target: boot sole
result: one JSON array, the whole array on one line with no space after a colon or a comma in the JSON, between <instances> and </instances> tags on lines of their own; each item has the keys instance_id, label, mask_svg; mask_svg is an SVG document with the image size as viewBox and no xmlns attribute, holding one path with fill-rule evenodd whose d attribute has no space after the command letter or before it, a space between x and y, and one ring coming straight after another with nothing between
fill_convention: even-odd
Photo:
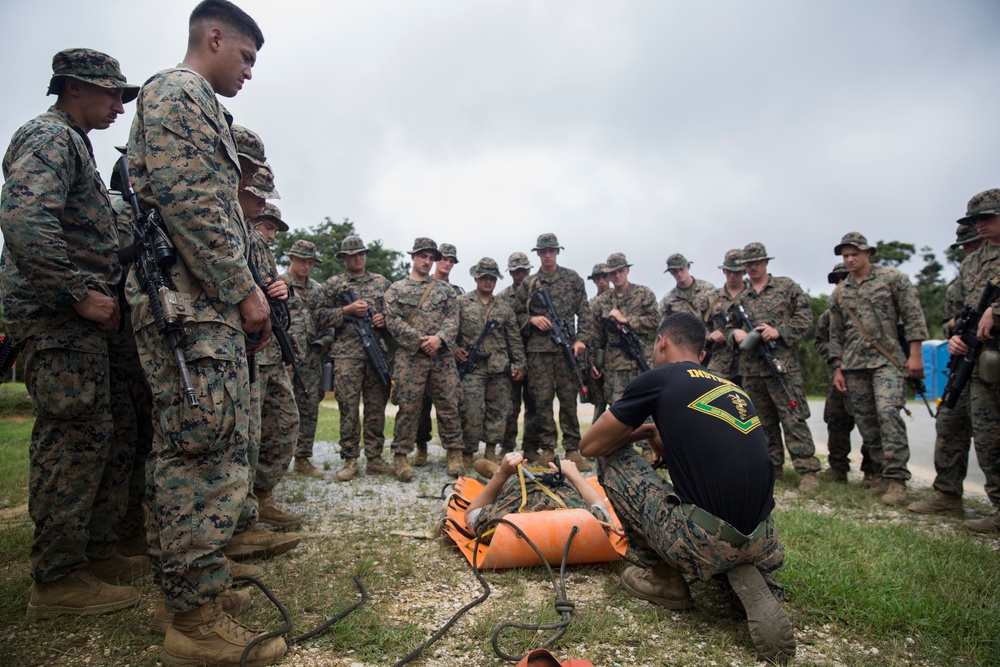
<instances>
[{"instance_id":1,"label":"boot sole","mask_svg":"<svg viewBox=\"0 0 1000 667\"><path fill-rule=\"evenodd\" d=\"M235 662L209 662L207 658L179 656L170 652L164 647L160 650L160 661L163 667L202 667L205 665L214 665L226 667L230 665L235 667L241 664L240 659L236 659ZM287 645L280 652L269 658L264 658L256 660L248 660L245 664L249 667L264 667L273 664L283 658L287 651ZM270 642L265 642L259 646L265 645Z\"/></svg>"},{"instance_id":2,"label":"boot sole","mask_svg":"<svg viewBox=\"0 0 1000 667\"><path fill-rule=\"evenodd\" d=\"M269 525L278 530L292 530L300 526L304 522L304 518L300 518L292 521L279 521L275 519L264 517L258 517L259 522Z\"/></svg>"},{"instance_id":3,"label":"boot sole","mask_svg":"<svg viewBox=\"0 0 1000 667\"><path fill-rule=\"evenodd\" d=\"M619 576L621 584L630 594L662 607L672 610L685 610L694 607L694 603L692 599L680 600L675 600L648 595L641 592L632 587L625 579L625 571Z\"/></svg>"},{"instance_id":4,"label":"boot sole","mask_svg":"<svg viewBox=\"0 0 1000 667\"><path fill-rule=\"evenodd\" d=\"M787 615L778 601L774 598L756 567L748 564L738 566L727 572L727 578L745 609L751 638L760 659L786 664L795 656L796 645L793 628Z\"/></svg>"},{"instance_id":5,"label":"boot sole","mask_svg":"<svg viewBox=\"0 0 1000 667\"><path fill-rule=\"evenodd\" d=\"M53 605L33 605L29 603L26 613L27 618L33 620L43 620L52 618L62 615L97 615L129 608L137 605L140 599L138 595L133 599L129 599L84 607L76 607Z\"/></svg>"},{"instance_id":6,"label":"boot sole","mask_svg":"<svg viewBox=\"0 0 1000 667\"><path fill-rule=\"evenodd\" d=\"M241 560L255 558L266 559L283 554L295 548L301 542L301 538L299 537L274 544L267 547L253 546L243 546L235 548L231 548L227 547L223 552L226 557L236 561Z\"/></svg>"},{"instance_id":7,"label":"boot sole","mask_svg":"<svg viewBox=\"0 0 1000 667\"><path fill-rule=\"evenodd\" d=\"M907 509L914 513L930 516L945 516L955 518L964 518L965 514L964 508L952 509L915 508L911 505Z\"/></svg>"}]
</instances>

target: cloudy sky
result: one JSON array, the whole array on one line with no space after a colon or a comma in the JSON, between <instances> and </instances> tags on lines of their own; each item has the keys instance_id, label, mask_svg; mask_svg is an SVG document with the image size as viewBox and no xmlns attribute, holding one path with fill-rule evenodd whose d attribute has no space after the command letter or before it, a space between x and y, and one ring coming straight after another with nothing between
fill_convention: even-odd
<instances>
[{"instance_id":1,"label":"cloudy sky","mask_svg":"<svg viewBox=\"0 0 1000 667\"><path fill-rule=\"evenodd\" d=\"M380 239L391 249L409 250L416 235L456 244L460 254L453 281L471 288L467 269L483 255L503 262L513 250L529 251L541 232L556 232L564 248L559 262L585 275L611 252L623 251L634 265L631 278L662 296L674 283L663 271L668 254L682 251L693 263L693 275L721 283L719 265L726 249L761 240L773 256L772 273L793 277L814 294L828 292L825 277L836 260L831 250L845 231L860 230L871 240L901 240L941 252L954 238L955 223L972 194L1000 184L997 174L1000 40L1000 3L964 1L759 1L455 0L365 1L245 0L239 4L259 22L266 39L252 77L238 97L224 101L238 122L262 134L282 198L277 204L294 229L349 217L366 240ZM54 52L68 47L94 47L118 57L129 80L137 83L183 59L190 2L50 1L0 4L5 90L0 119L2 141L54 100L44 96ZM116 144L126 140L132 112L108 130L91 134L100 168L109 176Z\"/></svg>"}]
</instances>

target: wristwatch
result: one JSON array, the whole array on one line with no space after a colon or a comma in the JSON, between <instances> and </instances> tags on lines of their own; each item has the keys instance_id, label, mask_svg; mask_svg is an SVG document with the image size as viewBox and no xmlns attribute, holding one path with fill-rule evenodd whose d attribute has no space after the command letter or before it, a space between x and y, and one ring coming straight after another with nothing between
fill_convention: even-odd
<instances>
[{"instance_id":1,"label":"wristwatch","mask_svg":"<svg viewBox=\"0 0 1000 667\"><path fill-rule=\"evenodd\" d=\"M840 363L842 362L836 361L838 362L833 362L831 365L832 370L837 370L841 369L842 364Z\"/></svg>"}]
</instances>

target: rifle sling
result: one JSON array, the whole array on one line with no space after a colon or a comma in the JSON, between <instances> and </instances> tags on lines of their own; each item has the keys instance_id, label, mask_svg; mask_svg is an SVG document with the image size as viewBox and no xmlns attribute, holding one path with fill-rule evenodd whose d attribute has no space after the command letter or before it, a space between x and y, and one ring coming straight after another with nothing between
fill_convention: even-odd
<instances>
[{"instance_id":1,"label":"rifle sling","mask_svg":"<svg viewBox=\"0 0 1000 667\"><path fill-rule=\"evenodd\" d=\"M418 302L406 320L407 325L412 325L413 321L428 297L433 288L436 280L430 277L426 288Z\"/></svg>"},{"instance_id":2,"label":"rifle sling","mask_svg":"<svg viewBox=\"0 0 1000 667\"><path fill-rule=\"evenodd\" d=\"M882 344L863 327L860 320L850 307L842 306L842 308L847 314L858 330L862 335L872 346L898 369L906 373L906 369L904 364L900 364Z\"/></svg>"}]
</instances>

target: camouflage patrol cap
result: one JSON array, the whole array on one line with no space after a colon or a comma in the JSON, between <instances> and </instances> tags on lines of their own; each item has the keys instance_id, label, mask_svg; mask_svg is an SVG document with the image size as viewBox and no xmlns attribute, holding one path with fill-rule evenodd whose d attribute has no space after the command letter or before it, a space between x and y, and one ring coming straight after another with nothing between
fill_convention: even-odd
<instances>
[{"instance_id":1,"label":"camouflage patrol cap","mask_svg":"<svg viewBox=\"0 0 1000 667\"><path fill-rule=\"evenodd\" d=\"M622 253L613 253L607 257L605 273L610 273L624 267L630 267L633 265L628 263L626 256Z\"/></svg>"},{"instance_id":2,"label":"camouflage patrol cap","mask_svg":"<svg viewBox=\"0 0 1000 667\"><path fill-rule=\"evenodd\" d=\"M757 242L748 243L743 249L742 254L742 259L744 266L748 263L775 259L774 257L768 256L766 249L763 243Z\"/></svg>"},{"instance_id":3,"label":"camouflage patrol cap","mask_svg":"<svg viewBox=\"0 0 1000 667\"><path fill-rule=\"evenodd\" d=\"M666 264L668 268L664 271L665 273L672 269L681 269L691 264L682 253L675 253L668 257Z\"/></svg>"},{"instance_id":4,"label":"camouflage patrol cap","mask_svg":"<svg viewBox=\"0 0 1000 667\"><path fill-rule=\"evenodd\" d=\"M445 257L449 257L453 259L455 264L459 263L459 260L457 258L457 250L455 246L451 244L446 243L442 243L439 248L439 250L443 258Z\"/></svg>"},{"instance_id":5,"label":"camouflage patrol cap","mask_svg":"<svg viewBox=\"0 0 1000 667\"><path fill-rule=\"evenodd\" d=\"M484 257L472 267L470 269L470 274L475 279L488 275L493 276L498 280L503 278L496 261L488 257Z\"/></svg>"},{"instance_id":6,"label":"camouflage patrol cap","mask_svg":"<svg viewBox=\"0 0 1000 667\"><path fill-rule=\"evenodd\" d=\"M303 239L298 239L293 244L287 254L298 258L319 260L321 258L316 246L313 242Z\"/></svg>"},{"instance_id":7,"label":"camouflage patrol cap","mask_svg":"<svg viewBox=\"0 0 1000 667\"><path fill-rule=\"evenodd\" d=\"M1000 189L990 189L977 194L969 200L967 207L967 213L965 217L961 218L957 221L960 224L974 224L977 218L1000 215Z\"/></svg>"},{"instance_id":8,"label":"camouflage patrol cap","mask_svg":"<svg viewBox=\"0 0 1000 667\"><path fill-rule=\"evenodd\" d=\"M107 89L122 90L122 102L127 103L136 99L139 91L139 86L128 84L126 78L121 71L119 63L115 58L96 50L80 48L62 50L54 56L52 62L52 75L46 95L57 95L59 91L59 82L64 78L72 78Z\"/></svg>"},{"instance_id":9,"label":"camouflage patrol cap","mask_svg":"<svg viewBox=\"0 0 1000 667\"><path fill-rule=\"evenodd\" d=\"M342 258L350 255L354 255L363 252L368 252L368 248L360 237L356 235L351 235L342 239L340 250L336 255L337 258Z\"/></svg>"},{"instance_id":10,"label":"camouflage patrol cap","mask_svg":"<svg viewBox=\"0 0 1000 667\"><path fill-rule=\"evenodd\" d=\"M263 212L258 217L258 221L262 218L267 218L272 220L277 224L279 232L285 232L289 231L289 226L281 218L281 213L277 206L267 203L264 208Z\"/></svg>"},{"instance_id":11,"label":"camouflage patrol cap","mask_svg":"<svg viewBox=\"0 0 1000 667\"><path fill-rule=\"evenodd\" d=\"M537 236L536 246L532 251L536 252L545 248L551 248L564 249L559 243L555 233L545 233Z\"/></svg>"},{"instance_id":12,"label":"camouflage patrol cap","mask_svg":"<svg viewBox=\"0 0 1000 667\"><path fill-rule=\"evenodd\" d=\"M240 125L234 124L232 127L232 134L238 150L238 154L246 158L259 167L263 167L266 163L265 150L263 142L260 136L247 128Z\"/></svg>"},{"instance_id":13,"label":"camouflage patrol cap","mask_svg":"<svg viewBox=\"0 0 1000 667\"><path fill-rule=\"evenodd\" d=\"M833 269L828 275L828 283L834 285L838 284L843 277L850 273L849 271L844 263L840 262L835 265Z\"/></svg>"},{"instance_id":14,"label":"camouflage patrol cap","mask_svg":"<svg viewBox=\"0 0 1000 667\"><path fill-rule=\"evenodd\" d=\"M723 265L722 265L717 268L735 272L744 271L743 258L743 254L741 249L732 249L726 252Z\"/></svg>"},{"instance_id":15,"label":"camouflage patrol cap","mask_svg":"<svg viewBox=\"0 0 1000 667\"><path fill-rule=\"evenodd\" d=\"M426 237L419 237L415 239L413 248L410 252L411 256L417 253L425 250L429 250L433 252L435 261L440 260L442 255L438 248L437 244L431 239Z\"/></svg>"},{"instance_id":16,"label":"camouflage patrol cap","mask_svg":"<svg viewBox=\"0 0 1000 667\"><path fill-rule=\"evenodd\" d=\"M608 272L607 269L607 265L603 263L599 263L594 265L592 272L588 277L588 279L594 280L598 277L603 275Z\"/></svg>"},{"instance_id":17,"label":"camouflage patrol cap","mask_svg":"<svg viewBox=\"0 0 1000 667\"><path fill-rule=\"evenodd\" d=\"M956 235L956 242L951 244L950 248L955 249L959 248L968 243L983 239L979 232L975 227L968 225L960 225L957 230Z\"/></svg>"},{"instance_id":18,"label":"camouflage patrol cap","mask_svg":"<svg viewBox=\"0 0 1000 667\"><path fill-rule=\"evenodd\" d=\"M871 250L871 255L877 254L876 248L869 245L865 236L858 232L849 232L842 237L841 241L834 249L835 255L842 255L842 249L846 246L851 246L855 247L860 251Z\"/></svg>"},{"instance_id":19,"label":"camouflage patrol cap","mask_svg":"<svg viewBox=\"0 0 1000 667\"><path fill-rule=\"evenodd\" d=\"M533 268L526 254L521 252L513 252L508 259L508 271L512 272L519 269L530 270Z\"/></svg>"},{"instance_id":20,"label":"camouflage patrol cap","mask_svg":"<svg viewBox=\"0 0 1000 667\"><path fill-rule=\"evenodd\" d=\"M252 185L245 189L249 192L264 199L281 199L280 195L274 185L274 175L269 165L265 162L258 170L254 177Z\"/></svg>"}]
</instances>

